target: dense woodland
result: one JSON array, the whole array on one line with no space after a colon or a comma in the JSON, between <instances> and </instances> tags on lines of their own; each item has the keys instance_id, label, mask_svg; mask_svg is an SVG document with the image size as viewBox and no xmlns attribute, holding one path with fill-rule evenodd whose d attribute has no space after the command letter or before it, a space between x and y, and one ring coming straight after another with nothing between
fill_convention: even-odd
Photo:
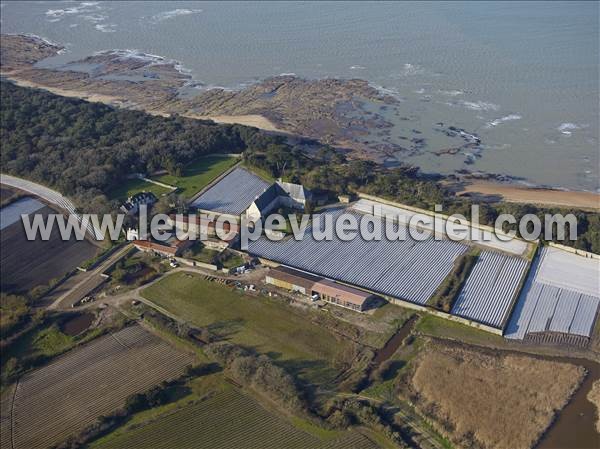
<instances>
[{"instance_id":1,"label":"dense woodland","mask_svg":"<svg viewBox=\"0 0 600 449\"><path fill-rule=\"evenodd\" d=\"M310 188L329 196L360 191L431 210L435 204L443 204L445 213L460 213L470 217L470 199L459 197L441 187L436 180L424 177L413 167L385 169L369 161L347 159L343 153L328 146L311 142L312 151L306 153L297 146L289 144L284 137L265 133L255 128L236 125L219 125L211 122L185 118L153 116L143 112L117 109L97 103L62 97L44 91L18 87L8 82L1 82L1 112L2 170L50 186L71 197L84 209L102 213L116 207L107 200L106 193L129 174L137 172L150 173L162 169L177 175L185 165L200 155L212 153L243 153L246 163L266 171L274 177L282 177L294 182L301 182ZM481 222L491 224L499 214L509 213L518 218L526 214L573 213L578 217L578 241L564 243L600 254L600 217L596 214L558 208L544 209L533 206L508 203L481 204Z\"/></svg>"},{"instance_id":2,"label":"dense woodland","mask_svg":"<svg viewBox=\"0 0 600 449\"><path fill-rule=\"evenodd\" d=\"M91 199L104 195L116 184L132 172L151 173L159 169L166 169L174 175L187 163L201 155L211 153L238 153L251 146L264 147L271 138L254 128L231 125L217 125L211 122L176 117L168 118L150 115L143 112L117 109L101 104L57 96L44 91L18 87L8 82L1 82L1 131L2 147L1 162L3 171L30 179L55 188L62 193L74 198L79 205L89 204Z\"/></svg>"}]
</instances>

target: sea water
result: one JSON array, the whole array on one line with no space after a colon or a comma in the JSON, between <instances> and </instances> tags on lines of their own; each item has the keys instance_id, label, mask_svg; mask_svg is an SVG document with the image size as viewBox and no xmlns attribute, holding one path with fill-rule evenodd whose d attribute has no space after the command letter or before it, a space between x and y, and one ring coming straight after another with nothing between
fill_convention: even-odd
<instances>
[{"instance_id":1,"label":"sea water","mask_svg":"<svg viewBox=\"0 0 600 449\"><path fill-rule=\"evenodd\" d=\"M292 73L305 78L362 78L400 100L400 115L385 116L396 125L390 132L390 142L416 129L427 144L422 151L410 156L399 154L397 159L418 165L426 172L452 173L463 168L509 175L528 183L599 192L599 18L598 2L426 2L420 3L398 2L261 2L131 2L2 2L2 33L33 33L66 46L66 52L43 63L47 66L58 66L102 50L128 49L175 60L206 88L218 86L235 89L277 74ZM482 147L477 154L434 155L447 144L440 139L436 123L458 127L482 137Z\"/></svg>"}]
</instances>

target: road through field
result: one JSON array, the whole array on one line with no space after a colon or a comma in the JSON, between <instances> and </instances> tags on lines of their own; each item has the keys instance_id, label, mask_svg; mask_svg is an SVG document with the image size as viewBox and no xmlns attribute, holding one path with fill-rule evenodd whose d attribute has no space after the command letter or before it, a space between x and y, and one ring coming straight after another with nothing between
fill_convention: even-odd
<instances>
[{"instance_id":1,"label":"road through field","mask_svg":"<svg viewBox=\"0 0 600 449\"><path fill-rule=\"evenodd\" d=\"M132 244L128 244L110 256L96 268L85 273L86 274L80 282L71 289L56 299L53 303L48 306L48 310L71 308L72 304L78 301L101 284L107 279L103 274L108 268L117 262L129 252L132 248Z\"/></svg>"}]
</instances>

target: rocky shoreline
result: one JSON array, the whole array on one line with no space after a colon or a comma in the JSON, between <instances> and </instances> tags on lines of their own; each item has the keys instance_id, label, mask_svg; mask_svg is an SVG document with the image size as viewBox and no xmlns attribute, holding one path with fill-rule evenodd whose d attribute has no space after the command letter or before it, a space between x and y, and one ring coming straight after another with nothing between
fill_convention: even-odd
<instances>
[{"instance_id":1,"label":"rocky shoreline","mask_svg":"<svg viewBox=\"0 0 600 449\"><path fill-rule=\"evenodd\" d=\"M481 156L482 140L476 133L445 123L435 123L433 130L449 138L453 145L440 149L428 149L426 140L419 129L412 129L392 139L393 124L388 119L392 116L410 127L411 117L402 116L401 101L394 96L381 92L363 79L326 79L308 80L289 75L271 77L240 90L218 88L208 89L192 78L177 61L130 50L114 50L99 52L77 61L73 61L52 69L38 67L36 63L65 50L62 46L32 35L3 35L0 48L2 75L23 86L45 88L57 94L107 103L117 107L141 110L154 114L165 115L177 114L198 119L213 119L225 123L239 123L285 133L331 145L354 157L369 159L391 167L401 164L404 157L429 151L438 157L464 155L466 164L472 164ZM506 175L463 170L446 178L450 181L471 182L486 181L486 193L490 190L489 184L520 181ZM523 186L512 185L513 189L528 190Z\"/></svg>"},{"instance_id":2,"label":"rocky shoreline","mask_svg":"<svg viewBox=\"0 0 600 449\"><path fill-rule=\"evenodd\" d=\"M125 50L100 52L77 61L70 62L58 68L39 68L34 63L60 52L62 48L39 39L26 36L2 36L2 74L14 80L46 88L77 92L84 96L103 96L110 99L115 106L146 110L151 113L188 115L192 117L261 115L279 129L297 135L313 139L350 150L357 156L378 159L386 155L384 151L366 143L362 137L372 129L384 129L391 126L380 114L365 111L362 106L367 102L391 105L399 103L394 97L382 94L365 80L357 79L344 80L336 79L307 80L291 76L280 76L269 78L242 90L204 89L182 70L178 62L152 55ZM194 95L183 95L182 90L197 89Z\"/></svg>"},{"instance_id":3,"label":"rocky shoreline","mask_svg":"<svg viewBox=\"0 0 600 449\"><path fill-rule=\"evenodd\" d=\"M40 39L27 36L3 36L1 49L3 74L20 83L32 87L43 87L61 94L100 99L119 107L144 110L152 113L166 115L175 113L193 118L262 116L272 125L267 127L328 144L350 153L354 157L370 159L391 166L400 164L403 157L425 152L427 144L420 130L414 129L405 136L390 137L393 124L389 121L390 113L401 121L411 122L411 117L402 117L400 101L394 96L381 92L363 79L337 79L333 78L308 80L288 75L272 77L240 90L229 90L221 88L206 89L182 69L179 62L130 50L118 50L104 51L51 69L39 67L34 63L60 52L63 48ZM481 139L477 136L464 130L438 123L435 130L464 142L434 154L441 155L469 152L467 158L475 158L479 155Z\"/></svg>"}]
</instances>

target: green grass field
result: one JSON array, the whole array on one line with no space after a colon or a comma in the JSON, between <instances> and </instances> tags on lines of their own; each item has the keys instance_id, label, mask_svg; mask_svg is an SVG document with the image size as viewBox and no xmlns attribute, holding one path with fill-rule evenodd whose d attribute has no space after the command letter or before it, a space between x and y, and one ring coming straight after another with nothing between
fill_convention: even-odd
<instances>
[{"instance_id":1,"label":"green grass field","mask_svg":"<svg viewBox=\"0 0 600 449\"><path fill-rule=\"evenodd\" d=\"M206 247L198 240L193 246L189 248L190 255L187 254L188 251L184 252L184 256L203 263L213 264L215 260L219 253L219 251L211 249Z\"/></svg>"},{"instance_id":2,"label":"green grass field","mask_svg":"<svg viewBox=\"0 0 600 449\"><path fill-rule=\"evenodd\" d=\"M217 283L208 281L197 275L186 273L176 273L166 277L142 291L142 295L158 305L198 326L207 326L213 332L238 344L253 348L257 351L268 355L294 374L312 382L326 382L333 379L337 373L333 365L346 353L352 343L336 337L325 328L311 322L311 316L320 312L297 310L285 304L283 300L263 297L253 297Z\"/></svg>"},{"instance_id":3,"label":"green grass field","mask_svg":"<svg viewBox=\"0 0 600 449\"><path fill-rule=\"evenodd\" d=\"M323 438L307 430L295 426L282 415L273 413L262 407L256 400L234 388L230 388L203 401L186 406L157 418L148 420L145 425L129 425L99 440L90 447L95 449L138 448L176 448L180 449L225 448L297 449L312 448L334 449L341 448L369 449L378 447L358 432L351 431L341 432L330 432Z\"/></svg>"},{"instance_id":4,"label":"green grass field","mask_svg":"<svg viewBox=\"0 0 600 449\"><path fill-rule=\"evenodd\" d=\"M181 176L164 175L154 178L157 181L179 187L178 193L182 195L186 198L190 198L222 173L234 165L239 159L234 157L230 157L221 155L213 155L200 158L185 167Z\"/></svg>"},{"instance_id":5,"label":"green grass field","mask_svg":"<svg viewBox=\"0 0 600 449\"><path fill-rule=\"evenodd\" d=\"M507 346L506 341L503 337L456 322L428 314L424 314L415 327L416 330L424 335L435 337L454 339L478 345L491 345L502 348Z\"/></svg>"},{"instance_id":6,"label":"green grass field","mask_svg":"<svg viewBox=\"0 0 600 449\"><path fill-rule=\"evenodd\" d=\"M14 358L19 364L29 359L40 356L44 356L50 358L59 355L81 343L86 342L94 338L102 332L97 328L86 331L82 334L75 337L67 334L61 331L58 320L47 320L47 322L38 325L25 332L20 336L7 348L2 351L1 365L3 369L7 367L6 362Z\"/></svg>"},{"instance_id":7,"label":"green grass field","mask_svg":"<svg viewBox=\"0 0 600 449\"><path fill-rule=\"evenodd\" d=\"M107 196L111 199L115 199L123 201L134 194L142 191L154 193L157 197L170 192L170 190L161 186L136 178L123 181L120 185L111 190Z\"/></svg>"}]
</instances>

